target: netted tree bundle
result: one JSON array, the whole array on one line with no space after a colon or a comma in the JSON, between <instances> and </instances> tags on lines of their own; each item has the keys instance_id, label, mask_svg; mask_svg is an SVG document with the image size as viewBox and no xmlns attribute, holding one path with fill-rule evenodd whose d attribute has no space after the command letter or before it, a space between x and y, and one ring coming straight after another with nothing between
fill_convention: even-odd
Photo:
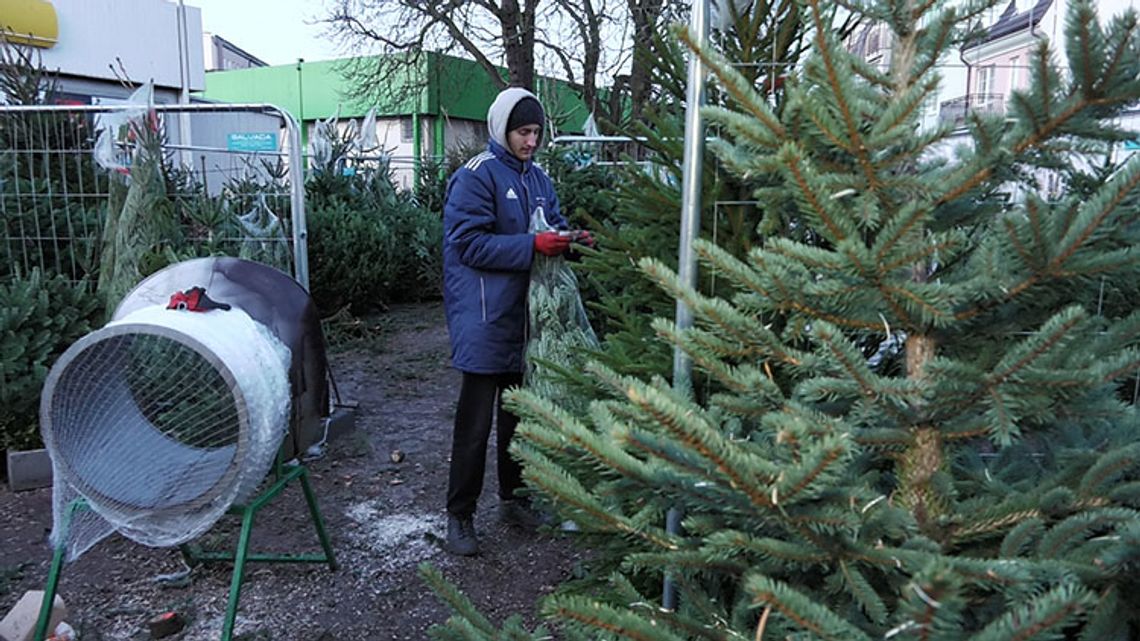
<instances>
[{"instance_id":1,"label":"netted tree bundle","mask_svg":"<svg viewBox=\"0 0 1140 641\"><path fill-rule=\"evenodd\" d=\"M578 279L565 258L544 256L536 252L532 263L528 295L528 339L526 350L525 384L528 389L567 408L580 412L585 410L585 403L578 398L566 381L572 373L581 372L589 358L589 352L597 348L598 342L581 301ZM552 230L540 206L531 216L530 231L537 233Z\"/></svg>"},{"instance_id":2,"label":"netted tree bundle","mask_svg":"<svg viewBox=\"0 0 1140 641\"><path fill-rule=\"evenodd\" d=\"M153 307L142 308L81 339L62 355L47 378L41 403L41 425L55 473L53 540L57 543L67 506L81 496L92 510L79 512L67 531L68 556L74 558L113 530L148 546L172 546L189 540L208 530L233 503L249 496L264 478L288 428L290 392L286 373L290 362L289 350L265 327L238 308L200 313Z\"/></svg>"}]
</instances>

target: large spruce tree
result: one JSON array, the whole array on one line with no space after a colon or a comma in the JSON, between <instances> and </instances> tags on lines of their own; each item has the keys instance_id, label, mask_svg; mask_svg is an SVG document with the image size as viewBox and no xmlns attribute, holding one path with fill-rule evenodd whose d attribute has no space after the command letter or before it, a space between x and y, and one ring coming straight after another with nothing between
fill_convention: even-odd
<instances>
[{"instance_id":1,"label":"large spruce tree","mask_svg":"<svg viewBox=\"0 0 1140 641\"><path fill-rule=\"evenodd\" d=\"M594 547L595 574L544 601L544 611L566 638L616 639L1041 640L1123 641L1140 637L1140 426L1120 384L1140 369L1140 318L1129 301L1105 299L1101 292L1128 291L1140 276L1140 157L1067 183L1057 196L1037 188L1047 174L1072 178L1071 168L1103 166L1111 145L1137 134L1120 130L1114 119L1140 99L1140 42L1134 13L1100 23L1089 0L1071 3L1063 42L1042 41L1031 58L1031 87L1012 96L1005 117L968 116L964 143L947 153L954 131L918 128L919 111L939 90L938 64L965 38L983 6L904 0L842 3L849 10L889 25L895 36L889 68L874 68L849 54L824 24L825 0L803 0L802 9L814 22L812 52L787 87L788 103L780 113L718 53L700 51L735 104L707 112L724 133L714 150L739 176L765 180L765 200L794 224L798 238L771 237L741 260L708 241L696 244L704 263L733 284L734 293L713 298L687 288L659 261L642 261L647 275L695 310L696 327L682 332L662 318L653 324L661 339L681 347L716 384L716 391L699 403L659 379L641 380L596 364L589 369L604 391L581 417L529 392L512 396L524 421L516 451L526 462L526 478ZM436 632L442 638L523 638L516 621L508 635L468 612ZM681 591L678 609L660 610L660 579L668 573ZM682 534L666 533L663 515L672 506L684 512Z\"/></svg>"}]
</instances>

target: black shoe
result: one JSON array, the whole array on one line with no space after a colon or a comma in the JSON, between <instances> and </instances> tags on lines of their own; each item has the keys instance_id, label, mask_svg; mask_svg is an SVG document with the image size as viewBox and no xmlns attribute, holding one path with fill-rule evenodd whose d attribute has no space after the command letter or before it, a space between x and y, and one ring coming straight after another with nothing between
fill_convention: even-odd
<instances>
[{"instance_id":1,"label":"black shoe","mask_svg":"<svg viewBox=\"0 0 1140 641\"><path fill-rule=\"evenodd\" d=\"M514 499L512 500L501 500L499 506L499 518L501 522L533 530L546 526L554 525L556 521L553 515L547 512L536 509L527 499Z\"/></svg>"},{"instance_id":2,"label":"black shoe","mask_svg":"<svg viewBox=\"0 0 1140 641\"><path fill-rule=\"evenodd\" d=\"M449 515L447 537L444 549L453 554L463 556L475 556L478 552L478 544L472 516L460 517Z\"/></svg>"}]
</instances>

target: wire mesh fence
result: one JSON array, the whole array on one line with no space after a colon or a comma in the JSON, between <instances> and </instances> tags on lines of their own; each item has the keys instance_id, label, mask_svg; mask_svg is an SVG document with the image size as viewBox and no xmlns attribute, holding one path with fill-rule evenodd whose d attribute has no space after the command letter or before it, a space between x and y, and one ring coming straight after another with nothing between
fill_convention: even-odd
<instances>
[{"instance_id":1,"label":"wire mesh fence","mask_svg":"<svg viewBox=\"0 0 1140 641\"><path fill-rule=\"evenodd\" d=\"M141 278L177 261L203 256L235 256L270 265L289 274L308 288L305 214L299 129L289 115L269 105L158 105L152 110L134 105L87 105L79 106L0 106L0 283L36 271L104 284L122 262L131 260Z\"/></svg>"}]
</instances>

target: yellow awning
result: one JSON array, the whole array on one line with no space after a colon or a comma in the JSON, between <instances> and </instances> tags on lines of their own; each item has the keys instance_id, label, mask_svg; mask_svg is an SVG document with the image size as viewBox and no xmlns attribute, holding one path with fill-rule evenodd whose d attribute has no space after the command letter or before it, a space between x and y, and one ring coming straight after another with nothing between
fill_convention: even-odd
<instances>
[{"instance_id":1,"label":"yellow awning","mask_svg":"<svg viewBox=\"0 0 1140 641\"><path fill-rule=\"evenodd\" d=\"M56 11L48 0L0 0L0 35L10 42L44 48L52 48L58 41L59 29Z\"/></svg>"}]
</instances>

